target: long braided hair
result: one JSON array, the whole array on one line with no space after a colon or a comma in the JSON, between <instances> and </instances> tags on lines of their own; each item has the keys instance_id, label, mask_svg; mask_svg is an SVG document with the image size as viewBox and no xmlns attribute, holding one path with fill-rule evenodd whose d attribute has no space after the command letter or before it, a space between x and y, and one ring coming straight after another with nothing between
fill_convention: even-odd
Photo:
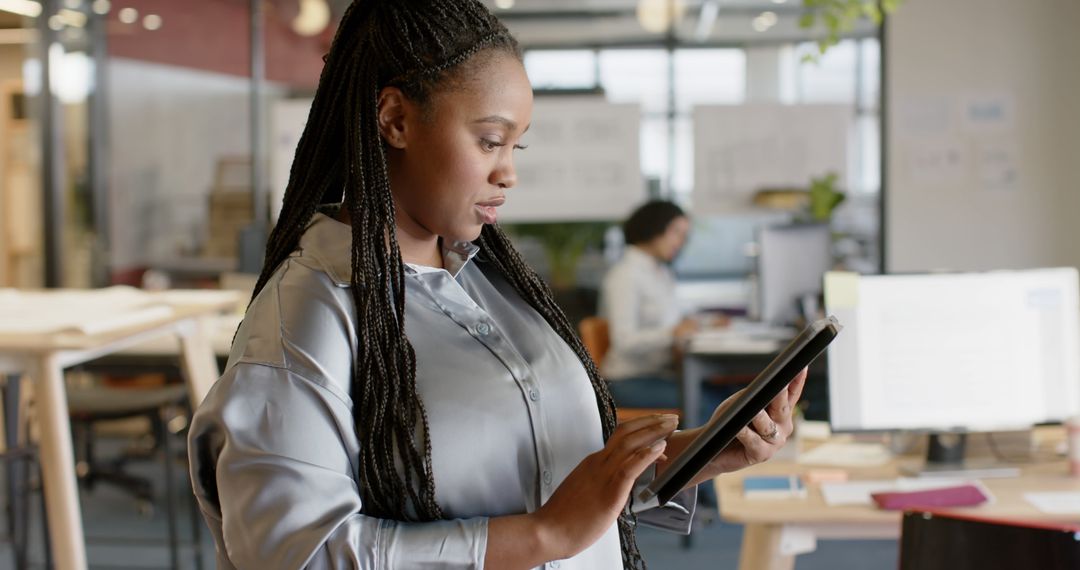
<instances>
[{"instance_id":1,"label":"long braided hair","mask_svg":"<svg viewBox=\"0 0 1080 570\"><path fill-rule=\"evenodd\" d=\"M358 340L351 384L355 425L361 443L360 466L366 511L373 516L406 521L433 521L444 517L436 501L428 421L424 405L417 392L415 351L404 334L404 266L395 236L395 220L384 148L377 122L378 94L383 87L393 85L418 104L427 105L436 89L447 88L447 80L468 69L472 57L481 52L498 49L521 59L520 47L506 28L477 0L355 0L343 16L326 61L304 131L298 145L278 222L269 236L264 265L252 298L256 297L282 262L298 247L300 238L320 204L343 202L352 223L351 294L355 303ZM539 312L584 364L596 395L605 442L616 426L614 402L595 365L545 283L528 267L499 226L486 224L476 244L523 299ZM626 511L618 521L624 568L645 568L634 538L634 516Z\"/></svg>"}]
</instances>

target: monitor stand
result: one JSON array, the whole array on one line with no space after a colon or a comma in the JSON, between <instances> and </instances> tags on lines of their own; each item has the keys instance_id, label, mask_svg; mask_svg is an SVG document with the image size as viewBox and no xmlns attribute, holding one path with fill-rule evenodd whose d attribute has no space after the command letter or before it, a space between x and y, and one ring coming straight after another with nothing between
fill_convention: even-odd
<instances>
[{"instance_id":1,"label":"monitor stand","mask_svg":"<svg viewBox=\"0 0 1080 570\"><path fill-rule=\"evenodd\" d=\"M1020 475L1019 467L988 459L984 460L965 459L967 433L933 433L929 437L925 464L910 470L905 470L906 474L924 478L947 478L970 479L1016 477Z\"/></svg>"}]
</instances>

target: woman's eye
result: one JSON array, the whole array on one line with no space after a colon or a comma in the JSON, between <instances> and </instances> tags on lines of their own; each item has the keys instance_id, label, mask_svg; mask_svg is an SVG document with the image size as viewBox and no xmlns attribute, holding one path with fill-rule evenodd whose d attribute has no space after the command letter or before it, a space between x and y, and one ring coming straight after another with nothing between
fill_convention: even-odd
<instances>
[{"instance_id":1,"label":"woman's eye","mask_svg":"<svg viewBox=\"0 0 1080 570\"><path fill-rule=\"evenodd\" d=\"M504 145L502 143L486 139L481 139L481 145L484 150L488 152L491 152Z\"/></svg>"}]
</instances>

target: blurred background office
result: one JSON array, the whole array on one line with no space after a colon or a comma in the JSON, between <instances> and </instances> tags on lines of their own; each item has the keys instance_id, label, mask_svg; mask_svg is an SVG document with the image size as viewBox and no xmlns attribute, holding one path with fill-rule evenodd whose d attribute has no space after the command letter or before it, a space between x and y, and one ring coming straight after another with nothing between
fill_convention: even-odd
<instances>
[{"instance_id":1,"label":"blurred background office","mask_svg":"<svg viewBox=\"0 0 1080 570\"><path fill-rule=\"evenodd\" d=\"M642 202L659 199L677 202L692 220L688 242L672 267L682 312L711 312L732 318L740 339L711 337L740 357L719 375L743 382L787 328L823 311L822 275L833 268L862 274L1080 266L1080 112L1075 101L1080 89L1080 4L1069 0L882 0L485 0L519 38L537 98L526 150L515 155L519 181L499 215L521 250L547 281L575 324L597 315L600 282L622 253L621 222ZM16 290L51 288L233 289L241 301L209 331L220 363L272 226L325 55L346 0L0 0L0 287ZM186 481L177 486L178 507L165 514L161 483L140 495L85 483L80 488L89 564L104 567L190 566L209 549L185 521L171 547L159 545L168 517L183 519ZM69 383L170 386L182 377L169 346L106 356L69 372ZM685 544L643 531L646 557L657 567L736 568L742 527L720 521L701 530L713 538ZM96 426L101 450L125 457L121 469L154 480L132 451L160 450L162 437L182 444L186 407L166 399L165 425ZM799 559L799 568L869 568L895 565L897 541L835 542ZM807 388L807 416L828 422L828 384L821 371ZM40 513L29 508L29 558L38 567L44 562ZM0 568L19 540L0 542ZM183 477L182 452L165 458Z\"/></svg>"}]
</instances>

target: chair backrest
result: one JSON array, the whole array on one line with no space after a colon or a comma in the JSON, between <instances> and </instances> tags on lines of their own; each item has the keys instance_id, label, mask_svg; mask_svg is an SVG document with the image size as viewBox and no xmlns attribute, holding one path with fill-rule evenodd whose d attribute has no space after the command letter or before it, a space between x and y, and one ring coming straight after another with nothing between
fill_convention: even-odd
<instances>
[{"instance_id":1,"label":"chair backrest","mask_svg":"<svg viewBox=\"0 0 1080 570\"><path fill-rule=\"evenodd\" d=\"M900 544L900 570L963 570L1050 569L1080 568L1080 525L1061 522L1054 523L984 518L952 513L928 511L911 511L904 514Z\"/></svg>"},{"instance_id":2,"label":"chair backrest","mask_svg":"<svg viewBox=\"0 0 1080 570\"><path fill-rule=\"evenodd\" d=\"M609 325L606 319L599 317L591 316L583 319L579 324L579 331L583 344L590 354L598 368L601 367L605 357L610 347Z\"/></svg>"}]
</instances>

